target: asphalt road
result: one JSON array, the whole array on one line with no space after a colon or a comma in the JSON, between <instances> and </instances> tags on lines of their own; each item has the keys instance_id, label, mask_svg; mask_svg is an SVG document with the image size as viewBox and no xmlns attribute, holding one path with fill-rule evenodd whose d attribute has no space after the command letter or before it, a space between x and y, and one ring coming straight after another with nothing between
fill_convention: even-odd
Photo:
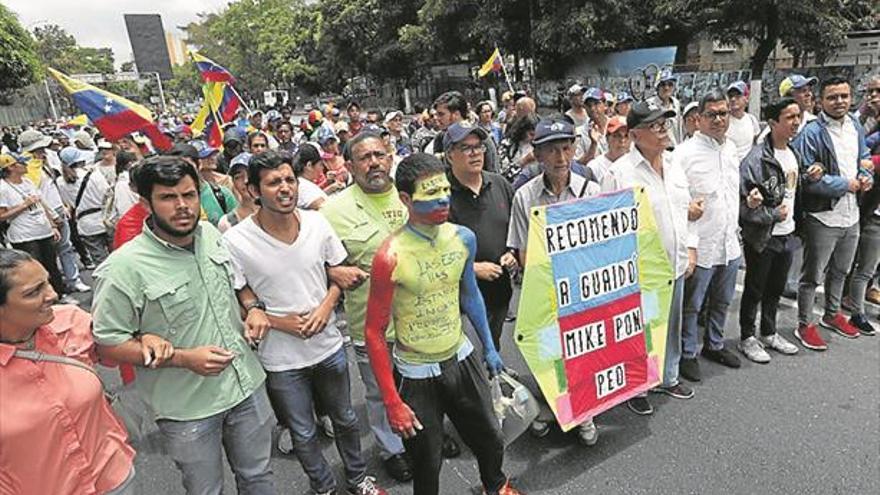
<instances>
[{"instance_id":1,"label":"asphalt road","mask_svg":"<svg viewBox=\"0 0 880 495\"><path fill-rule=\"evenodd\" d=\"M829 342L829 351L818 353L801 348L797 356L774 355L770 364L758 365L743 359L743 368L734 371L701 359L704 382L695 385L696 397L686 401L651 395L656 411L652 417L638 417L622 405L596 418L600 436L598 444L590 448L579 445L574 438L555 430L545 439L534 439L527 433L506 449L505 470L522 490L530 494L789 494L859 494L880 493L880 337L863 337L851 341L823 331ZM155 438L140 447L136 461L136 494L184 494L180 475ZM474 458L466 449L460 458L444 461L441 485L443 495L479 493L479 477ZM374 443L366 427L363 392L356 366L352 366L353 401L362 423L362 440L371 471L392 494L411 494L410 486L393 483L382 470ZM276 454L273 464L278 494L310 494L305 475L295 457ZM507 331L502 347L505 363L525 375L526 368ZM793 303L783 299L779 327L789 339L796 321ZM730 347L738 341L738 297L731 307L726 330ZM341 463L331 439L322 440L325 454L343 487ZM236 493L232 474L227 470L226 493ZM876 325L878 308L872 305L869 313Z\"/></svg>"}]
</instances>

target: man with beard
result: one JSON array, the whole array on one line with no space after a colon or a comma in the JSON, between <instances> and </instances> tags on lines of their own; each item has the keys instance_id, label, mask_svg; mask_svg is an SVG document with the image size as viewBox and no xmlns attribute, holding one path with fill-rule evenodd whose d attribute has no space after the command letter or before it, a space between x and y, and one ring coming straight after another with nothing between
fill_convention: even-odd
<instances>
[{"instance_id":1,"label":"man with beard","mask_svg":"<svg viewBox=\"0 0 880 495\"><path fill-rule=\"evenodd\" d=\"M477 248L474 233L465 227L449 223L450 185L445 175L446 166L431 154L415 153L401 162L395 179L401 201L407 206L408 222L384 241L373 261L365 331L370 362L382 394L391 428L403 437L414 468L413 490L415 495L436 495L440 493L439 476L442 464L443 420L447 415L477 459L483 490L490 495L519 495L502 470L504 442L494 413L484 365L493 376L503 370L503 363L492 341L483 300L478 289L473 265ZM470 319L482 344L483 359L479 360L474 346L462 329L462 313ZM395 379L386 340L386 330L392 318L395 323L394 363Z\"/></svg>"},{"instance_id":2,"label":"man with beard","mask_svg":"<svg viewBox=\"0 0 880 495\"><path fill-rule=\"evenodd\" d=\"M199 177L194 167L180 157L161 156L144 160L135 178L141 203L150 211L143 233L110 255L94 274L96 282L93 309L93 331L99 354L105 359L140 366L136 387L155 415L167 452L180 470L187 493L221 493L224 481L221 445L226 453L240 493L275 494L270 464L272 413L264 383L266 375L246 340L232 279L233 268L227 250L222 246L219 232L207 222L199 223Z\"/></svg>"},{"instance_id":3,"label":"man with beard","mask_svg":"<svg viewBox=\"0 0 880 495\"><path fill-rule=\"evenodd\" d=\"M336 481L332 470L321 452L316 425L313 394L320 400L323 410L332 420L336 446L344 466L348 493L354 495L385 495L385 491L374 484L375 478L368 476L361 448L357 417L351 404L348 365L334 310L341 294L340 287L328 283L327 267L341 264L346 257L345 249L325 218L317 211L297 210L298 183L293 167L293 156L283 152L268 151L252 158L248 165L248 192L260 202L260 209L227 232L223 239L229 249L234 270L234 283L241 304L247 313L248 339L258 345L258 355L267 373L267 386L278 420L292 432L294 451L309 479L312 490L318 494L336 493Z\"/></svg>"}]
</instances>

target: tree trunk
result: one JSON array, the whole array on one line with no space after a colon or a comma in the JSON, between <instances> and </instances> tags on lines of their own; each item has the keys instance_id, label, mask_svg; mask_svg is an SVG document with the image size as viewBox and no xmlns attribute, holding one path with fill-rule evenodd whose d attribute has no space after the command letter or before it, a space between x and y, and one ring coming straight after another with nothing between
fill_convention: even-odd
<instances>
[{"instance_id":1,"label":"tree trunk","mask_svg":"<svg viewBox=\"0 0 880 495\"><path fill-rule=\"evenodd\" d=\"M780 29L779 22L779 11L774 2L767 5L767 21L764 36L759 42L753 55L751 63L751 77L749 107L749 112L760 119L763 70L770 55L775 48L778 41Z\"/></svg>"}]
</instances>

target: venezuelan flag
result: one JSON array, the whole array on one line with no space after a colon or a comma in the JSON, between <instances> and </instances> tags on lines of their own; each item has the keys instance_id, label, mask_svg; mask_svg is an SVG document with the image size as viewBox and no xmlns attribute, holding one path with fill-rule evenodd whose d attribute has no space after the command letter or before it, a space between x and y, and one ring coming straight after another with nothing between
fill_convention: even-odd
<instances>
[{"instance_id":1,"label":"venezuelan flag","mask_svg":"<svg viewBox=\"0 0 880 495\"><path fill-rule=\"evenodd\" d=\"M478 73L479 77L484 77L491 72L497 73L502 71L503 67L503 60L500 53L499 49L496 47L494 51L490 57L480 68Z\"/></svg>"},{"instance_id":2,"label":"venezuelan flag","mask_svg":"<svg viewBox=\"0 0 880 495\"><path fill-rule=\"evenodd\" d=\"M234 78L228 70L211 60L195 52L191 52L191 56L199 71L203 80L207 83L212 82L219 82L234 83Z\"/></svg>"},{"instance_id":3,"label":"venezuelan flag","mask_svg":"<svg viewBox=\"0 0 880 495\"><path fill-rule=\"evenodd\" d=\"M54 69L48 68L49 72L57 79L60 84L70 95L76 105L101 132L106 139L113 141L135 132L142 132L150 138L154 146L160 149L169 149L173 144L158 128L152 117L151 111L145 107L122 97L83 82L73 79Z\"/></svg>"}]
</instances>

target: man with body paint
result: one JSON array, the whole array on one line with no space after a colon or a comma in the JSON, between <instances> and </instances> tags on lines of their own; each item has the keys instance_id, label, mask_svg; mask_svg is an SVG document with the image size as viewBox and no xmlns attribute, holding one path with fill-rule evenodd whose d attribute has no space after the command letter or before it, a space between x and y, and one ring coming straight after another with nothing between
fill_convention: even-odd
<instances>
[{"instance_id":1,"label":"man with body paint","mask_svg":"<svg viewBox=\"0 0 880 495\"><path fill-rule=\"evenodd\" d=\"M482 297L478 289L473 266L476 250L476 238L470 229L449 223L450 185L446 177L444 164L431 155L416 152L402 161L396 175L396 188L410 215L406 224L386 239L373 259L365 332L370 362L381 391L391 428L402 436L414 469L414 494L435 495L440 493L439 474L442 463L443 419L447 415L477 459L483 487L487 494L518 495L502 470L504 444L491 401L488 381L473 345L462 330L461 313L470 319L482 344L485 363L492 376L503 370L503 363L493 343ZM397 380L396 384L385 339L385 330L393 316L395 327L393 358Z\"/></svg>"}]
</instances>

